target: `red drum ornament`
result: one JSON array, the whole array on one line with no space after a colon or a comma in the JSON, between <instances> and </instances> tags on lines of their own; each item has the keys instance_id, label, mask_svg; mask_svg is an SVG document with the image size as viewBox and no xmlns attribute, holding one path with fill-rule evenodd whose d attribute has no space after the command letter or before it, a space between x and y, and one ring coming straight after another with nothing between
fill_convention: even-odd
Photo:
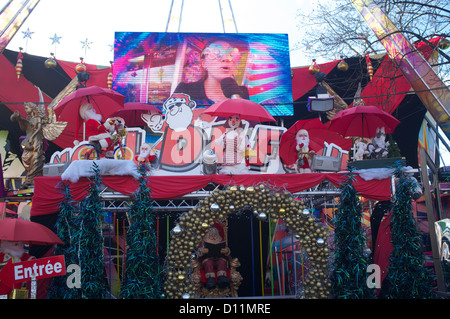
<instances>
[{"instance_id":1,"label":"red drum ornament","mask_svg":"<svg viewBox=\"0 0 450 319\"><path fill-rule=\"evenodd\" d=\"M309 68L310 73L314 75L315 74L319 72L320 70L319 66L317 64L315 59L311 60L313 61L312 65Z\"/></svg>"},{"instance_id":2,"label":"red drum ornament","mask_svg":"<svg viewBox=\"0 0 450 319\"><path fill-rule=\"evenodd\" d=\"M51 56L51 57L47 59L44 63L45 68L50 69L55 69L57 67L57 63L52 53Z\"/></svg>"},{"instance_id":3,"label":"red drum ornament","mask_svg":"<svg viewBox=\"0 0 450 319\"><path fill-rule=\"evenodd\" d=\"M441 50L445 50L449 48L450 46L450 40L449 40L445 38L443 39L439 42L439 47Z\"/></svg>"},{"instance_id":4,"label":"red drum ornament","mask_svg":"<svg viewBox=\"0 0 450 319\"><path fill-rule=\"evenodd\" d=\"M347 71L349 67L346 61L341 57L341 61L339 62L337 66L338 70L343 71Z\"/></svg>"},{"instance_id":5,"label":"red drum ornament","mask_svg":"<svg viewBox=\"0 0 450 319\"><path fill-rule=\"evenodd\" d=\"M81 72L86 72L86 67L84 63L83 62L83 58L80 58L81 62L75 66L75 70L77 74Z\"/></svg>"}]
</instances>

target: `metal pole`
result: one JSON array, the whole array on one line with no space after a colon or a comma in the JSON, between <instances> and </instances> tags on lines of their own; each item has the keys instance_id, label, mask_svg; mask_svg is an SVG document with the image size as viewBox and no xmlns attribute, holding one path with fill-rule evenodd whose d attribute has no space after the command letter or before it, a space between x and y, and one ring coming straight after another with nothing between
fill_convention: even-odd
<instances>
[{"instance_id":1,"label":"metal pole","mask_svg":"<svg viewBox=\"0 0 450 319\"><path fill-rule=\"evenodd\" d=\"M438 291L442 292L446 291L443 274L442 265L440 259L440 255L438 250L436 230L435 229L435 225L436 219L435 219L429 180L428 176L427 167L427 162L430 166L434 174L436 172L435 168L431 160L427 155L424 147L419 149L420 162L420 166L425 195L427 214L428 226L432 250L432 254L437 281ZM436 196L441 196L437 191Z\"/></svg>"}]
</instances>

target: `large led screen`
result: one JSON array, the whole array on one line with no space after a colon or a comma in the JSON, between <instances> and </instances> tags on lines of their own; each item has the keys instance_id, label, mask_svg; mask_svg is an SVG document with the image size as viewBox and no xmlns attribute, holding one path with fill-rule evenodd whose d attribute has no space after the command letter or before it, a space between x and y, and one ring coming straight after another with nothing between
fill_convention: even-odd
<instances>
[{"instance_id":1,"label":"large led screen","mask_svg":"<svg viewBox=\"0 0 450 319\"><path fill-rule=\"evenodd\" d=\"M221 100L235 96L252 100L262 105L274 116L293 116L291 76L288 40L287 34L251 34L177 33L129 32L115 32L115 39L113 77L113 89L124 95L127 102L140 102L154 105L162 110L162 103L174 93L186 93L196 102L198 108L205 108Z\"/></svg>"}]
</instances>

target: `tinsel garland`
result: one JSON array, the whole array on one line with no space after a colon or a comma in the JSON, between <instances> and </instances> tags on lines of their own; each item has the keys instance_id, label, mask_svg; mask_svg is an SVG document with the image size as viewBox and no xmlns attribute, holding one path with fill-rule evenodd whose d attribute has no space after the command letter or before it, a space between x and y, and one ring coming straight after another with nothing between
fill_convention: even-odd
<instances>
[{"instance_id":1,"label":"tinsel garland","mask_svg":"<svg viewBox=\"0 0 450 319\"><path fill-rule=\"evenodd\" d=\"M66 183L61 183L60 189L64 196L64 198L60 205L58 216L56 223L57 235L64 243L64 245L57 245L55 251L55 255L64 255L66 267L71 264L78 264L78 254L73 244L76 242L73 231L77 228L76 223L76 213L77 211L74 205L70 191L69 185ZM72 274L65 274L67 275L55 277L53 280L47 297L50 299L77 299L81 298L80 289L69 288L67 284L67 279Z\"/></svg>"},{"instance_id":2,"label":"tinsel garland","mask_svg":"<svg viewBox=\"0 0 450 319\"><path fill-rule=\"evenodd\" d=\"M354 168L349 168L349 172L340 187L341 191L340 202L335 219L335 267L332 278L332 287L334 298L341 299L357 299L372 298L373 294L368 287L366 282L367 274L367 260L364 254L365 246L365 239L361 223L362 219L362 210L357 193L353 185L355 179Z\"/></svg>"},{"instance_id":3,"label":"tinsel garland","mask_svg":"<svg viewBox=\"0 0 450 319\"><path fill-rule=\"evenodd\" d=\"M162 286L161 273L159 273L158 261L156 252L157 248L154 223L156 216L152 213L151 192L147 184L148 180L147 173L149 169L146 164L141 163L138 168L140 176L139 179L139 186L133 197L133 202L129 212L130 220L130 225L127 231L127 243L129 246L126 253L125 270L125 275L122 287L121 286L120 297L124 299L156 299L161 298L163 289Z\"/></svg>"},{"instance_id":4,"label":"tinsel garland","mask_svg":"<svg viewBox=\"0 0 450 319\"><path fill-rule=\"evenodd\" d=\"M393 249L391 253L387 276L383 282L383 285L388 287L384 297L390 299L404 299L421 298L419 299L433 298L432 285L432 277L429 271L425 266L425 259L422 249L421 238L412 215L412 192L415 186L414 181L408 177L400 161L395 166L396 187L395 198L390 225L391 231Z\"/></svg>"},{"instance_id":5,"label":"tinsel garland","mask_svg":"<svg viewBox=\"0 0 450 319\"><path fill-rule=\"evenodd\" d=\"M94 175L91 178L91 185L89 191L89 196L80 203L80 211L78 217L78 225L77 234L78 242L74 244L78 247L78 251L79 265L81 269L81 297L85 299L102 299L106 296L107 284L103 252L103 237L101 231L101 223L103 210L99 195L100 191L99 188L101 183L100 170L94 161L93 166Z\"/></svg>"}]
</instances>

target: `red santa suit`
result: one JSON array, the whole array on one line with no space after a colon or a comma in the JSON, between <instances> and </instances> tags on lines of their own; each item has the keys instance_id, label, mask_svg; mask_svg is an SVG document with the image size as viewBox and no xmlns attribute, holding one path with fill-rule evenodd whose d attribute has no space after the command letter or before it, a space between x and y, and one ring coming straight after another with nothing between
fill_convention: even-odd
<instances>
[{"instance_id":1,"label":"red santa suit","mask_svg":"<svg viewBox=\"0 0 450 319\"><path fill-rule=\"evenodd\" d=\"M112 133L111 131L115 128L108 120L103 124L100 122L101 118L101 115L95 113L95 110L90 103L84 103L80 108L80 116L85 122L85 132L89 142L92 143L98 142L102 148L106 148L111 145Z\"/></svg>"},{"instance_id":2,"label":"red santa suit","mask_svg":"<svg viewBox=\"0 0 450 319\"><path fill-rule=\"evenodd\" d=\"M309 135L307 131L303 129L301 129L297 132L296 136L297 144L296 149L298 153L298 155L297 168L298 172L310 172L310 164L311 156L309 150Z\"/></svg>"},{"instance_id":3,"label":"red santa suit","mask_svg":"<svg viewBox=\"0 0 450 319\"><path fill-rule=\"evenodd\" d=\"M215 222L205 235L199 249L198 253L204 272L206 283L206 287L209 289L213 289L216 285L216 280L219 288L223 288L229 285L229 279L227 276L227 272L229 257L229 250L226 246L223 227L219 223Z\"/></svg>"},{"instance_id":4,"label":"red santa suit","mask_svg":"<svg viewBox=\"0 0 450 319\"><path fill-rule=\"evenodd\" d=\"M154 151L148 143L145 143L141 145L140 150L140 154L135 156L135 160L138 162L143 162L147 164L149 164L155 160L156 158L155 152Z\"/></svg>"}]
</instances>

